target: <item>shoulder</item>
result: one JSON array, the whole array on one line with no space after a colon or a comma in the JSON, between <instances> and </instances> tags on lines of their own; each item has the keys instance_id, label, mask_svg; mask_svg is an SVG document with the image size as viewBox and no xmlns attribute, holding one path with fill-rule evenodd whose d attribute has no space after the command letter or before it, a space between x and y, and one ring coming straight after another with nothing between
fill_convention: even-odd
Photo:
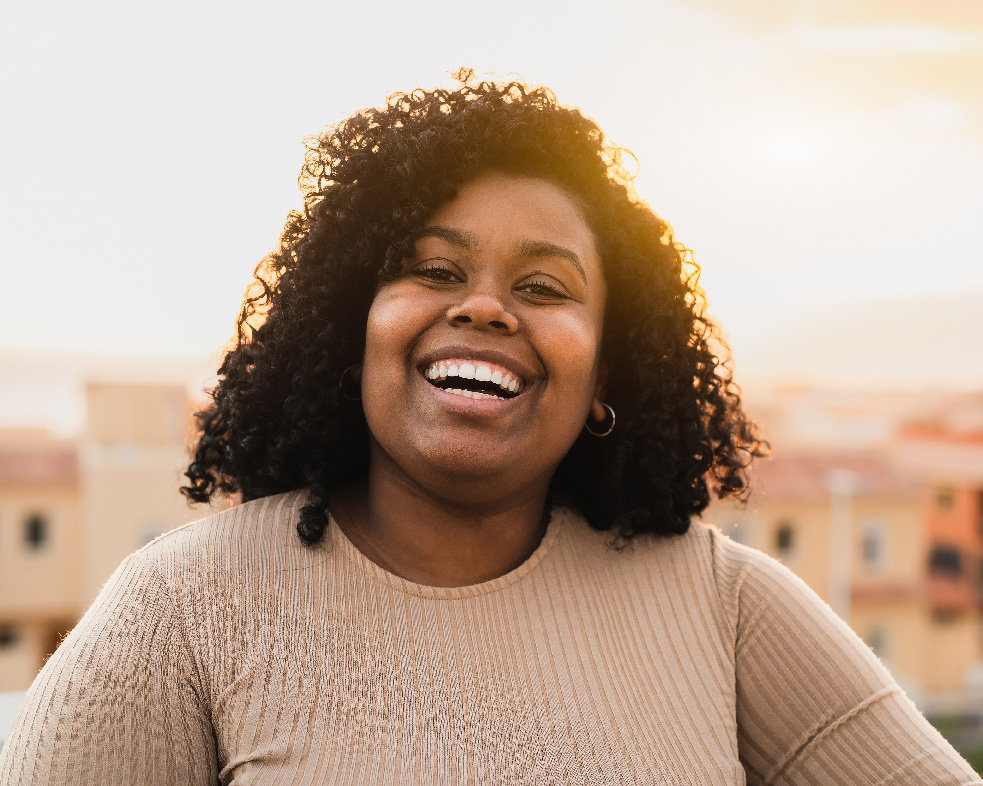
<instances>
[{"instance_id":1,"label":"shoulder","mask_svg":"<svg viewBox=\"0 0 983 786\"><path fill-rule=\"evenodd\" d=\"M613 533L592 529L584 518L574 511L565 510L566 549L597 578L617 584L642 582L649 592L658 593L663 603L675 598L684 603L696 593L713 602L719 597L721 601L739 591L741 583L759 561L769 559L765 555L736 543L714 527L695 519L685 533L670 535L640 535L625 543L619 542Z\"/></svg>"},{"instance_id":2,"label":"shoulder","mask_svg":"<svg viewBox=\"0 0 983 786\"><path fill-rule=\"evenodd\" d=\"M250 501L209 516L164 534L130 556L107 585L107 590L154 597L157 604L166 607L201 684L207 683L219 661L227 666L243 654L259 630L275 626L284 608L290 608L292 598L303 595L297 582L315 582L320 573L309 569L324 563L328 549L322 544L313 548L304 546L296 532L296 524L307 496L305 489Z\"/></svg>"},{"instance_id":3,"label":"shoulder","mask_svg":"<svg viewBox=\"0 0 983 786\"><path fill-rule=\"evenodd\" d=\"M593 530L579 514L567 510L567 530L570 534L569 547L597 577L599 570L613 583L641 581L665 603L673 599L682 604L692 604L698 596L717 608L715 613L734 634L743 608L751 601L757 607L767 606L769 598L790 594L814 596L813 592L788 569L768 555L733 540L713 525L696 518L685 533L665 536L642 535L619 547L611 533Z\"/></svg>"},{"instance_id":4,"label":"shoulder","mask_svg":"<svg viewBox=\"0 0 983 786\"><path fill-rule=\"evenodd\" d=\"M296 524L307 496L305 489L250 501L211 515L162 535L132 555L127 561L131 569L126 581L143 585L155 584L160 597L169 604L192 640L235 634L240 626L266 618L290 589L293 578L311 573L308 569L323 562L328 550L324 544L311 548L303 545L296 533Z\"/></svg>"},{"instance_id":5,"label":"shoulder","mask_svg":"<svg viewBox=\"0 0 983 786\"><path fill-rule=\"evenodd\" d=\"M700 540L705 540L714 582L723 611L739 638L753 630L761 616L779 617L805 613L822 618L823 624L837 627L845 627L828 606L804 581L778 560L752 547L736 542L716 528L703 522L695 522L691 530L698 531Z\"/></svg>"},{"instance_id":6,"label":"shoulder","mask_svg":"<svg viewBox=\"0 0 983 786\"><path fill-rule=\"evenodd\" d=\"M623 566L634 566L640 569L661 571L672 568L710 579L713 583L742 580L755 565L775 561L760 552L735 542L715 527L698 519L693 520L685 533L669 535L655 535L643 534L622 545L612 533L593 529L579 513L568 509L564 513L567 531L571 534L570 540L574 548L603 560L610 559Z\"/></svg>"},{"instance_id":7,"label":"shoulder","mask_svg":"<svg viewBox=\"0 0 983 786\"><path fill-rule=\"evenodd\" d=\"M222 566L229 568L239 565L245 567L294 560L304 549L296 534L296 524L307 495L306 490L299 490L249 501L210 515L161 535L132 556L140 561L154 565L166 580L175 572L190 567L199 572Z\"/></svg>"}]
</instances>

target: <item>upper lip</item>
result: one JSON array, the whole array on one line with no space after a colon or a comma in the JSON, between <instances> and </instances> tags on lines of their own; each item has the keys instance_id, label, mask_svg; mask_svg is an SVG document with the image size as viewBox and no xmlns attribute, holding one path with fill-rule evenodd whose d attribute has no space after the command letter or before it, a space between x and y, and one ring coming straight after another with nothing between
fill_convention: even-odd
<instances>
[{"instance_id":1,"label":"upper lip","mask_svg":"<svg viewBox=\"0 0 983 786\"><path fill-rule=\"evenodd\" d=\"M537 376L527 365L511 355L497 350L489 349L482 349L460 345L450 345L430 351L422 357L416 368L422 372L433 363L443 360L455 359L484 361L504 367L521 380L526 387Z\"/></svg>"}]
</instances>

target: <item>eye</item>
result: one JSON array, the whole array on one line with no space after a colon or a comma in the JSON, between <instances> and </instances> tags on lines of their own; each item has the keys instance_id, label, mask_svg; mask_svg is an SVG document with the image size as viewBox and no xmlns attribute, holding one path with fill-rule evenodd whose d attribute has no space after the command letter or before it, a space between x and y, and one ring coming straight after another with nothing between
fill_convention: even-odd
<instances>
[{"instance_id":1,"label":"eye","mask_svg":"<svg viewBox=\"0 0 983 786\"><path fill-rule=\"evenodd\" d=\"M461 275L449 260L442 258L431 258L424 261L409 271L411 275L430 282L441 283L457 283L463 280Z\"/></svg>"},{"instance_id":2,"label":"eye","mask_svg":"<svg viewBox=\"0 0 983 786\"><path fill-rule=\"evenodd\" d=\"M531 296L535 299L540 300L565 300L571 298L560 285L548 277L538 276L534 278L527 279L517 286L517 290Z\"/></svg>"}]
</instances>

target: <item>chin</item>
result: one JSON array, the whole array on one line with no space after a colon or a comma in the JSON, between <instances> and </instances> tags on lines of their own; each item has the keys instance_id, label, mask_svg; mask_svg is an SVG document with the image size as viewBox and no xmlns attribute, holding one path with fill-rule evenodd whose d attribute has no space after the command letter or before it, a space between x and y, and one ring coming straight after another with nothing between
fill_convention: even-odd
<instances>
[{"instance_id":1,"label":"chin","mask_svg":"<svg viewBox=\"0 0 983 786\"><path fill-rule=\"evenodd\" d=\"M414 481L438 496L447 499L456 499L462 502L476 502L485 496L500 497L503 489L523 486L530 478L522 478L522 468L517 466L515 456L523 453L502 449L491 451L472 440L443 440L438 443L434 441L422 446L410 456L405 453L395 458L398 464Z\"/></svg>"},{"instance_id":2,"label":"chin","mask_svg":"<svg viewBox=\"0 0 983 786\"><path fill-rule=\"evenodd\" d=\"M422 451L417 468L422 469L428 467L442 474L458 478L490 479L500 477L515 469L514 457L511 451L489 451L486 447L471 441L461 441L456 444L442 443L438 445L432 445L430 450Z\"/></svg>"}]
</instances>

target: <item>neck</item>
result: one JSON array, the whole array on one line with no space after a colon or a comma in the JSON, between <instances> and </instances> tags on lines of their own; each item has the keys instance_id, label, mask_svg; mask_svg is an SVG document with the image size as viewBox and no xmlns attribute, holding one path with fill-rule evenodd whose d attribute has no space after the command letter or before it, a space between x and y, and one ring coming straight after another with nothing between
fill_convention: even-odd
<instances>
[{"instance_id":1,"label":"neck","mask_svg":"<svg viewBox=\"0 0 983 786\"><path fill-rule=\"evenodd\" d=\"M548 480L508 495L496 494L494 500L470 499L466 493L449 498L432 494L404 475L385 471L374 461L368 477L360 482L339 490L333 495L332 511L338 524L353 543L365 556L388 571L415 583L443 587L465 586L492 580L518 567L532 554L542 540L548 520Z\"/></svg>"}]
</instances>

